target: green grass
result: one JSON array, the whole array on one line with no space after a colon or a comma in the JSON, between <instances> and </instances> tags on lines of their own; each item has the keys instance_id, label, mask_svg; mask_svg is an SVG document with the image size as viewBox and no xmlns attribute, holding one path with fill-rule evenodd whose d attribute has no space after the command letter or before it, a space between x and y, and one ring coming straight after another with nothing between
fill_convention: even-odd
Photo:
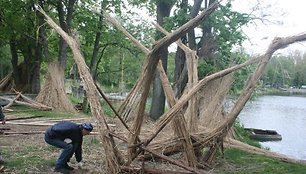
<instances>
[{"instance_id":1,"label":"green grass","mask_svg":"<svg viewBox=\"0 0 306 174\"><path fill-rule=\"evenodd\" d=\"M22 106L18 105L16 106L12 106L11 108L13 111L7 114L10 115L14 115L18 117L22 117L37 116L41 116L47 118L56 118L60 119L63 118L67 118L80 117L80 115L86 116L82 113L76 113L78 114L72 113L63 112L45 111L39 110L30 108L26 106Z\"/></svg>"},{"instance_id":2,"label":"green grass","mask_svg":"<svg viewBox=\"0 0 306 174\"><path fill-rule=\"evenodd\" d=\"M15 144L11 146L5 146L1 149L2 155L5 160L5 173L13 173L17 174L32 173L41 173L43 170L47 173L52 173L56 159L60 153L61 149L55 147L47 144L41 139L37 139L37 141L32 144L26 140L17 145ZM101 145L99 139L94 136L85 136L83 144L83 151L84 155L90 154L92 148L96 149ZM73 156L72 161L75 160ZM4 140L2 138L0 141Z\"/></svg>"},{"instance_id":3,"label":"green grass","mask_svg":"<svg viewBox=\"0 0 306 174\"><path fill-rule=\"evenodd\" d=\"M249 153L236 149L225 149L223 158L218 154L216 161L217 164L214 170L215 174L301 174L306 173L306 165L299 164L295 164L281 161L280 160L267 157L261 155L257 155ZM243 126L237 121L234 126L237 135L239 140L243 142L251 145L257 147L261 147L258 141L253 140L249 138L249 132L245 130Z\"/></svg>"},{"instance_id":4,"label":"green grass","mask_svg":"<svg viewBox=\"0 0 306 174\"><path fill-rule=\"evenodd\" d=\"M238 122L236 121L234 125L234 127L238 140L240 140L240 141L253 146L258 147L260 148L261 146L259 143L259 142L249 138L250 132L245 130L243 126L244 125L242 125Z\"/></svg>"},{"instance_id":5,"label":"green grass","mask_svg":"<svg viewBox=\"0 0 306 174\"><path fill-rule=\"evenodd\" d=\"M224 152L224 159L219 159L221 162L219 166L217 166L217 171L219 171L215 173L222 174L302 174L306 172L306 165L304 165L289 163L259 155L250 154L236 149L226 149Z\"/></svg>"},{"instance_id":6,"label":"green grass","mask_svg":"<svg viewBox=\"0 0 306 174\"><path fill-rule=\"evenodd\" d=\"M12 149L4 148L2 151L3 155L5 158L5 164L6 172L9 173L29 173L29 168L40 168L40 166L51 166L55 163L53 162L57 159L46 159L44 155L41 155L50 152L45 150L47 149L43 149L40 147L29 144L29 145L16 148Z\"/></svg>"}]
</instances>

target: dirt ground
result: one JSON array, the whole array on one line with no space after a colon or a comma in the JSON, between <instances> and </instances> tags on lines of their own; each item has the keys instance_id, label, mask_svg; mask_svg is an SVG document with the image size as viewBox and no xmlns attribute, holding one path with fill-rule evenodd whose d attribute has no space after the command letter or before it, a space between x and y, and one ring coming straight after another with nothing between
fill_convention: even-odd
<instances>
[{"instance_id":1,"label":"dirt ground","mask_svg":"<svg viewBox=\"0 0 306 174\"><path fill-rule=\"evenodd\" d=\"M60 149L56 148L45 143L44 138L44 131L51 125L61 120L56 118L52 119L43 117L42 118L38 118L22 120L7 121L7 125L0 125L0 128L9 128L9 130L5 130L4 133L0 134L0 148L5 161L5 169L4 173L25 174L23 173L39 174L43 173L46 174L53 173L55 162L60 153ZM69 165L75 168L71 174L78 174L84 173L95 174L102 174L107 173L105 169L105 156L103 146L98 135L94 134L95 135L89 135L84 137L83 146L83 160L85 164L82 169L77 169L76 161L73 155ZM164 170L181 171L185 171L180 168L166 162L152 160L145 163L146 167ZM145 133L139 138L143 139L147 138L145 134L151 134L153 130L154 124L151 120L145 120L145 127L141 131ZM122 133L124 135L128 134L122 130L125 128L119 127L120 123L113 121L108 121L112 128L112 129ZM167 128L170 132L173 128L169 125L156 139L161 138L171 137L172 133L167 132ZM88 117L83 118L75 117L76 119L70 121L78 123L89 121L95 124L95 119ZM126 149L126 144L121 141L115 139L117 147L120 148ZM184 158L182 154L177 154L173 156L177 160L183 162ZM136 161L134 165L141 166L141 161ZM12 118L12 115L7 114L6 118ZM33 133L31 134L19 134L21 133ZM98 131L94 127L94 132Z\"/></svg>"},{"instance_id":2,"label":"dirt ground","mask_svg":"<svg viewBox=\"0 0 306 174\"><path fill-rule=\"evenodd\" d=\"M5 130L4 133L0 134L0 148L5 161L5 169L4 173L11 173L20 174L29 173L38 174L45 173L43 174L53 173L55 162L61 152L60 149L48 145L44 140L44 131L51 125L60 120L58 119L52 119L42 117L44 118L38 118L22 120L8 121L6 125L0 125L0 128L7 128L10 130ZM77 168L74 156L71 159L69 165L75 168L71 173L76 174L86 173L93 174L102 174L107 173L105 169L105 157L103 147L97 134L84 136L83 147L83 160L85 164L81 170ZM181 170L178 167L164 163L159 163L155 161L146 162L146 167L172 170ZM95 122L95 120L91 118L78 118L72 122L81 123L87 121ZM118 141L116 146L127 146L123 143ZM120 127L115 126L116 131L122 131ZM120 123L111 122L110 125L117 125ZM144 132L150 133L150 129L144 129ZM6 115L6 118L12 118L12 115ZM170 136L165 133L162 137ZM27 134L19 134L21 133L29 133ZM137 165L140 163L136 161ZM178 158L182 158L179 155Z\"/></svg>"},{"instance_id":3,"label":"dirt ground","mask_svg":"<svg viewBox=\"0 0 306 174\"><path fill-rule=\"evenodd\" d=\"M6 125L0 125L0 128L7 128L11 130L4 130L4 134L0 134L0 148L2 152L2 155L5 161L5 169L3 173L57 173L53 172L54 168L54 164L56 160L60 153L60 149L51 146L45 143L44 138L43 132L49 127L47 126L16 125L16 121L10 121L15 124L11 124L9 120ZM95 135L84 136L83 149L83 159L85 166L81 169L77 169L76 165L76 161L73 155L69 164L76 169L72 173L78 174L79 173L105 173L104 166L104 156L102 147L99 143L99 137ZM35 132L35 134L13 134L16 133L20 133L22 132ZM33 121L38 121L38 119L30 120ZM11 116L7 116L8 119ZM28 120L26 121L23 122L29 122Z\"/></svg>"}]
</instances>

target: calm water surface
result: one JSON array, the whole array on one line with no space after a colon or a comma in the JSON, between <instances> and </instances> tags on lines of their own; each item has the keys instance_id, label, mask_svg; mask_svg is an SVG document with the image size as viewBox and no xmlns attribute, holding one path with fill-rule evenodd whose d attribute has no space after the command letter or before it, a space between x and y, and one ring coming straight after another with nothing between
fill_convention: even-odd
<instances>
[{"instance_id":1,"label":"calm water surface","mask_svg":"<svg viewBox=\"0 0 306 174\"><path fill-rule=\"evenodd\" d=\"M275 130L282 135L282 140L274 142L264 142L260 143L265 147L268 147L272 151L292 157L298 159L302 159L306 160L306 96L275 96L267 95L258 97L255 101L248 102L245 107L240 114L239 117L240 122L247 128L271 129Z\"/></svg>"}]
</instances>

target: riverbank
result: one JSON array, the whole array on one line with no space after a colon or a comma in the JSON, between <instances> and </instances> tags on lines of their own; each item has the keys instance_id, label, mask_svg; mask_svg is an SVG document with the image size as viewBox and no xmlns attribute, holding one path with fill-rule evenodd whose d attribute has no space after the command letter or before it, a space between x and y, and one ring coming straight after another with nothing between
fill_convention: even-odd
<instances>
[{"instance_id":1,"label":"riverbank","mask_svg":"<svg viewBox=\"0 0 306 174\"><path fill-rule=\"evenodd\" d=\"M306 95L306 89L289 88L261 88L255 92L257 93L255 94L262 95L291 95L291 94L298 95Z\"/></svg>"},{"instance_id":2,"label":"riverbank","mask_svg":"<svg viewBox=\"0 0 306 174\"><path fill-rule=\"evenodd\" d=\"M224 142L224 156L219 155L215 162L214 169L211 171L216 174L247 174L251 173L256 174L296 174L305 173L306 165L306 161L302 160L296 160L277 153L270 152L270 150L260 149L261 146L259 142L249 138L249 132L245 130L241 124L237 123L236 122L235 127L237 137L241 142L229 139ZM247 143L242 146L238 146L234 145L236 141L240 144ZM246 147L249 146L249 148L240 148L242 147ZM246 145L251 144L252 146ZM233 141L233 143L229 142Z\"/></svg>"},{"instance_id":3,"label":"riverbank","mask_svg":"<svg viewBox=\"0 0 306 174\"><path fill-rule=\"evenodd\" d=\"M219 157L216 162L216 167L211 171L216 174L251 174L249 173L256 174L298 174L305 173L306 169L305 165L290 163L260 155L251 154L240 150L234 149L225 149L223 157Z\"/></svg>"}]
</instances>

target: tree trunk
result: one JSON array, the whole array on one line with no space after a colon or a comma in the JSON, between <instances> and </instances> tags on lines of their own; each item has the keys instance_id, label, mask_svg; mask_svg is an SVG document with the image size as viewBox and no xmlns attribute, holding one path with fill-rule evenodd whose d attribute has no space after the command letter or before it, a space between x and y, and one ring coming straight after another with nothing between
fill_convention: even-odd
<instances>
[{"instance_id":1,"label":"tree trunk","mask_svg":"<svg viewBox=\"0 0 306 174\"><path fill-rule=\"evenodd\" d=\"M40 71L42 52L42 48L41 44L31 38L26 38L25 37L24 42L28 43L25 47L21 47L20 51L23 55L24 59L24 63L18 64L18 58L16 41L11 40L10 44L12 57L13 75L14 73L13 77L15 81L16 86L16 90L21 91L25 93L32 93L36 94L39 93L40 89ZM39 35L38 38L40 37Z\"/></svg>"},{"instance_id":2,"label":"tree trunk","mask_svg":"<svg viewBox=\"0 0 306 174\"><path fill-rule=\"evenodd\" d=\"M39 22L40 29L39 30L40 37L40 41L42 45L42 47L43 53L42 53L47 61L48 62L52 61L50 59L48 45L48 41L46 31L46 26L43 24L45 23L43 15L41 15L41 14L37 12L37 14ZM44 9L44 5L45 1L43 0L39 0L39 2L38 2L40 6Z\"/></svg>"},{"instance_id":3,"label":"tree trunk","mask_svg":"<svg viewBox=\"0 0 306 174\"><path fill-rule=\"evenodd\" d=\"M180 48L178 46L177 51L175 57L175 65L174 80L175 84L173 88L174 88L175 94L175 95L178 99L182 94L185 87L188 79L187 75L186 58L184 51Z\"/></svg>"},{"instance_id":4,"label":"tree trunk","mask_svg":"<svg viewBox=\"0 0 306 174\"><path fill-rule=\"evenodd\" d=\"M68 3L64 3L69 5L65 8L64 8L62 0L58 0L56 8L57 8L59 20L60 25L63 30L70 35L71 33L70 29L73 15L73 8L76 1L77 0L68 0ZM62 37L60 37L59 46L59 61L62 67L64 68L66 67L67 59L67 50L68 46L67 44ZM64 9L67 9L66 15ZM66 16L66 20L65 18Z\"/></svg>"},{"instance_id":5,"label":"tree trunk","mask_svg":"<svg viewBox=\"0 0 306 174\"><path fill-rule=\"evenodd\" d=\"M199 13L201 5L203 1L204 0L194 0L194 4L191 10L189 16L191 17L189 18L194 18ZM195 50L196 50L196 44L195 35L194 28L192 31L191 29L189 33L188 31L188 44L190 49Z\"/></svg>"},{"instance_id":6,"label":"tree trunk","mask_svg":"<svg viewBox=\"0 0 306 174\"><path fill-rule=\"evenodd\" d=\"M29 92L33 94L38 94L40 90L40 69L42 53L41 46L37 45L36 49L36 53L34 59L35 59L32 65L31 66L32 71L30 73L29 71L30 81L30 87Z\"/></svg>"},{"instance_id":7,"label":"tree trunk","mask_svg":"<svg viewBox=\"0 0 306 174\"><path fill-rule=\"evenodd\" d=\"M90 73L94 81L96 81L97 76L98 58L97 58L100 45L101 31L100 31L102 28L103 15L101 15L99 16L98 25L98 29L96 33L94 45L92 56L89 69L90 69ZM86 95L83 100L83 105L82 103L83 108L83 112L87 112L88 110L88 101L86 97ZM101 1L101 14L103 14L103 1L102 3Z\"/></svg>"},{"instance_id":8,"label":"tree trunk","mask_svg":"<svg viewBox=\"0 0 306 174\"><path fill-rule=\"evenodd\" d=\"M184 89L188 80L187 72L186 57L184 51L182 51L178 46L175 59L175 71L174 78L175 84L174 89L176 97L180 97L181 96ZM182 37L182 41L184 44L188 42L189 48L193 50L197 49L196 48L196 44L194 28L188 32L188 40L187 42L187 37ZM201 5L203 1L204 0L195 0L192 8L189 15L191 19L192 18L193 18L199 13ZM186 7L188 6L184 7L184 5L189 5L188 4L182 3L181 8L188 8Z\"/></svg>"},{"instance_id":9,"label":"tree trunk","mask_svg":"<svg viewBox=\"0 0 306 174\"><path fill-rule=\"evenodd\" d=\"M97 59L100 43L101 33L100 29L101 31L102 19L103 21L102 15L100 15L98 23L98 31L96 33L94 45L91 61L90 66L90 72L94 80L96 80L96 74L98 63L98 57Z\"/></svg>"},{"instance_id":10,"label":"tree trunk","mask_svg":"<svg viewBox=\"0 0 306 174\"><path fill-rule=\"evenodd\" d=\"M198 52L198 56L201 58L202 57L208 58L212 58L212 55L215 50L216 50L216 46L212 33L212 27L210 26L203 26L202 30L203 32L201 40L199 43L199 48L200 48ZM210 0L207 2L205 2L205 9L207 9L210 5L216 1L217 0Z\"/></svg>"},{"instance_id":11,"label":"tree trunk","mask_svg":"<svg viewBox=\"0 0 306 174\"><path fill-rule=\"evenodd\" d=\"M43 52L46 57L47 60L49 55L48 48L48 43L46 34L45 29L44 22L44 18L42 14L37 11L36 14L38 17L38 22L41 27L39 27L39 29L37 39L38 40L35 45L35 54L33 57L34 60L31 61L31 72L29 72L30 78L30 87L29 92L34 94L38 94L40 91L41 86L40 83L40 74L41 62L43 54ZM42 8L43 6L43 2L44 1L40 0L39 3L41 6ZM44 53L43 51L44 49Z\"/></svg>"},{"instance_id":12,"label":"tree trunk","mask_svg":"<svg viewBox=\"0 0 306 174\"><path fill-rule=\"evenodd\" d=\"M164 112L165 106L165 96L160 78L158 74L157 73L159 72L155 72L155 75L153 83L153 93L151 106L150 111L150 117L154 119L155 120L159 118ZM170 14L171 9L174 5L168 1L160 1L157 5L157 23L161 25L162 27L164 17L168 17ZM167 73L167 65L168 53L168 49L167 47L161 50L161 58L164 69ZM161 38L161 34L159 34L158 36L157 34L157 39Z\"/></svg>"},{"instance_id":13,"label":"tree trunk","mask_svg":"<svg viewBox=\"0 0 306 174\"><path fill-rule=\"evenodd\" d=\"M180 77L184 68L186 57L185 53L178 45L175 57L175 61L174 80L175 84L174 86L175 96L179 98L181 95L186 84L187 80L187 76L186 75L184 79L180 78ZM183 0L180 6L181 9L185 9L184 12L187 16L188 1L187 0ZM185 44L187 43L187 37L185 34L181 39L182 43Z\"/></svg>"},{"instance_id":14,"label":"tree trunk","mask_svg":"<svg viewBox=\"0 0 306 174\"><path fill-rule=\"evenodd\" d=\"M153 91L152 102L150 112L150 117L155 120L156 120L164 113L165 105L165 96L160 77L159 72L156 71L153 83ZM167 69L167 62L168 52L167 48L162 51L161 58L162 64L164 69Z\"/></svg>"},{"instance_id":15,"label":"tree trunk","mask_svg":"<svg viewBox=\"0 0 306 174\"><path fill-rule=\"evenodd\" d=\"M10 50L12 58L11 61L12 66L13 70L13 78L15 79L15 83L18 83L20 81L19 78L18 62L18 57L16 45L16 40L13 38L11 38L10 43Z\"/></svg>"}]
</instances>

